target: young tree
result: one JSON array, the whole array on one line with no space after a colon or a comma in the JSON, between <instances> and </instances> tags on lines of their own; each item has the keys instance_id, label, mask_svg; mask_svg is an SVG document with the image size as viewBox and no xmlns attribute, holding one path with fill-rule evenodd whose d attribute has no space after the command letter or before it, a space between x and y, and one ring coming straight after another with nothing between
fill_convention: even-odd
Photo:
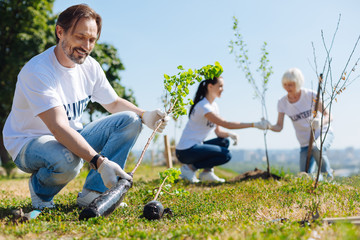
<instances>
[{"instance_id":1,"label":"young tree","mask_svg":"<svg viewBox=\"0 0 360 240\"><path fill-rule=\"evenodd\" d=\"M260 83L256 81L250 69L251 63L248 56L248 49L243 37L238 28L238 21L236 17L233 17L234 22L233 25L235 40L231 40L229 45L230 53L235 55L235 61L239 64L239 68L245 73L245 77L254 89L255 98L259 99L261 104L262 114L262 118L268 119L268 116L266 104L266 94L268 82L272 73L273 73L272 68L269 64L268 53L266 49L267 44L265 41L261 49L261 53L260 64L256 71L259 72L262 79ZM268 155L266 135L267 135L267 130L263 130L264 136L265 152L267 163L267 171L269 177L270 175L270 163Z\"/></svg>"},{"instance_id":2,"label":"young tree","mask_svg":"<svg viewBox=\"0 0 360 240\"><path fill-rule=\"evenodd\" d=\"M170 208L164 208L161 202L157 200L160 194L164 192L173 196L184 196L189 195L189 192L183 189L171 189L173 184L178 178L181 173L180 169L169 168L169 169L159 173L161 184L160 186L148 192L153 198L153 199L145 205L143 211L143 215L146 219L150 220L161 219L163 215L167 213L171 215L173 214Z\"/></svg>"},{"instance_id":3,"label":"young tree","mask_svg":"<svg viewBox=\"0 0 360 240\"><path fill-rule=\"evenodd\" d=\"M317 56L314 45L312 42L314 62L314 71L316 75L320 82L320 99L322 103L321 107L329 112L328 126L330 127L331 123L330 119L333 105L334 101L337 102L338 96L344 92L348 86L360 77L360 75L354 75L357 69L357 66L360 60L360 57L354 59L354 54L356 50L360 40L360 34L357 38L354 45L351 50L343 68L340 73L336 75L333 71L333 63L332 50L335 39L340 24L341 16L340 14L335 31L331 40L330 44L327 44L322 30L321 33L321 38L322 42L325 52L325 59L323 65L319 71L318 67L318 63ZM314 189L316 189L319 179L321 169L323 145L327 135L329 128L324 132L320 131L319 141L314 142L316 143L320 150L320 161L316 178L314 185ZM324 118L322 114L320 122L320 127L322 130ZM316 102L317 98L313 101ZM313 113L316 115L316 112Z\"/></svg>"}]
</instances>

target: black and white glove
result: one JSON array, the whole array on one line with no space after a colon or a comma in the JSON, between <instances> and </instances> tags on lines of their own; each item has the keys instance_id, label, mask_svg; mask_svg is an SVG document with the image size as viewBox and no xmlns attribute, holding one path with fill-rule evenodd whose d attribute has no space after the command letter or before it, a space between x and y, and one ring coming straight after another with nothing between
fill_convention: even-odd
<instances>
[{"instance_id":1,"label":"black and white glove","mask_svg":"<svg viewBox=\"0 0 360 240\"><path fill-rule=\"evenodd\" d=\"M104 185L108 188L110 188L115 185L118 181L118 176L121 178L128 179L126 180L132 181L132 177L128 174L116 163L106 158L105 158L98 169L98 171L101 175L102 181L103 179Z\"/></svg>"},{"instance_id":2,"label":"black and white glove","mask_svg":"<svg viewBox=\"0 0 360 240\"><path fill-rule=\"evenodd\" d=\"M153 130L155 130L157 126L161 123L160 127L158 128L157 132L162 133L162 132L166 126L170 118L165 114L167 113L160 111L158 108L157 110L151 111L147 111L143 113L142 120L144 124L148 127Z\"/></svg>"}]
</instances>

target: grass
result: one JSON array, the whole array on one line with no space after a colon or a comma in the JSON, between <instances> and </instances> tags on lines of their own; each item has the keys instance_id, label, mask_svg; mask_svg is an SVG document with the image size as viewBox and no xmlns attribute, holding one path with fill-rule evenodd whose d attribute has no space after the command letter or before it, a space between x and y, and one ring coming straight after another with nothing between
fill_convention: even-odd
<instances>
[{"instance_id":1,"label":"grass","mask_svg":"<svg viewBox=\"0 0 360 240\"><path fill-rule=\"evenodd\" d=\"M158 198L165 207L170 207L174 213L174 217L165 217L159 221L149 221L141 217L143 207L151 198L147 192L160 185L157 173L166 169L162 167L151 167L147 165L141 165L135 175L134 185L128 192L124 200L129 207L116 209L110 216L90 219L86 221L79 221L78 217L81 210L76 205L76 197L84 182L87 172L83 171L78 177L71 182L56 196L54 200L58 207L54 210L46 210L36 219L26 223L13 223L11 219L11 210L21 208L25 210L31 210L31 204L28 187L28 175L14 179L0 179L0 239L157 239L310 239L360 239L360 227L349 223L339 223L330 225L323 223L321 219L327 217L340 217L360 215L359 176L336 180L337 184L323 182L319 184L316 194L311 192L311 183L308 179L285 175L282 181L266 180L257 180L220 184L191 184L181 180L172 185L178 189L185 189L191 193L187 196L175 197L165 194ZM299 221L304 220L307 215L318 204L320 219L308 225L301 225ZM216 168L216 173L221 177L228 179L235 177L236 173L224 169ZM288 219L282 222L278 219Z\"/></svg>"}]
</instances>

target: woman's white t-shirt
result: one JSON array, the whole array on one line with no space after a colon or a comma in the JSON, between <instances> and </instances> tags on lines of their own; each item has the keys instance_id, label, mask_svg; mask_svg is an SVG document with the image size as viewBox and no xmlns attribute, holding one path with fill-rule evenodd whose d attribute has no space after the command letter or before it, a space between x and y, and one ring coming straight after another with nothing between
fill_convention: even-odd
<instances>
[{"instance_id":1,"label":"woman's white t-shirt","mask_svg":"<svg viewBox=\"0 0 360 240\"><path fill-rule=\"evenodd\" d=\"M216 125L208 120L204 115L210 112L215 114L219 114L218 105L214 102L210 103L205 97L196 104L184 129L181 137L175 149L182 150L190 148L196 144L201 144L204 140L209 134L209 133L215 129Z\"/></svg>"},{"instance_id":2,"label":"woman's white t-shirt","mask_svg":"<svg viewBox=\"0 0 360 240\"><path fill-rule=\"evenodd\" d=\"M291 120L295 129L297 139L302 147L308 146L310 137L311 126L311 122L313 118L313 113L315 105L316 94L313 90L307 89L301 89L301 95L299 100L294 103L290 103L288 99L287 94L278 101L278 113L285 113ZM320 128L315 130L315 140L320 134ZM327 131L328 125L323 126L323 132ZM321 114L322 113L318 112L316 117L321 119Z\"/></svg>"},{"instance_id":3,"label":"woman's white t-shirt","mask_svg":"<svg viewBox=\"0 0 360 240\"><path fill-rule=\"evenodd\" d=\"M81 119L84 110L90 100L102 104L109 104L116 100L117 95L106 78L105 74L98 62L88 55L83 64L78 64L73 68L66 68L59 63L54 53L55 45L42 53L34 57L23 67L18 76L12 107L11 111L6 121L3 132L4 140L4 145L14 160L22 147L29 141L43 135L52 135L48 128L38 116L41 113L58 106L63 106L66 112L71 127L76 130L81 130L83 126Z\"/></svg>"}]
</instances>

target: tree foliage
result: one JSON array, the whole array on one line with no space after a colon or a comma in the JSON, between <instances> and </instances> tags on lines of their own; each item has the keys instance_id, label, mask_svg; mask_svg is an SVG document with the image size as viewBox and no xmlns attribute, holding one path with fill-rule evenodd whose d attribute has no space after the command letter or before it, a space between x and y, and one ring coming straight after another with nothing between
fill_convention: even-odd
<instances>
[{"instance_id":1,"label":"tree foliage","mask_svg":"<svg viewBox=\"0 0 360 240\"><path fill-rule=\"evenodd\" d=\"M55 19L52 13L52 9L54 0L0 0L0 89L0 155L3 164L9 162L9 157L3 145L2 131L6 119L11 109L14 92L18 74L24 64L32 57L42 51L47 47L49 42L55 42L54 37L54 27Z\"/></svg>"},{"instance_id":2,"label":"tree foliage","mask_svg":"<svg viewBox=\"0 0 360 240\"><path fill-rule=\"evenodd\" d=\"M128 89L120 84L120 78L119 71L123 70L125 69L123 64L118 56L117 50L114 46L104 43L100 43L102 44L97 44L93 51L92 50L91 56L95 58L100 64L105 72L107 78L111 85L119 96L137 105L132 89ZM107 114L106 110L99 105L98 103L94 103L90 102L86 110L84 110L90 114L90 120L92 120L93 116L97 116L99 114Z\"/></svg>"},{"instance_id":3,"label":"tree foliage","mask_svg":"<svg viewBox=\"0 0 360 240\"><path fill-rule=\"evenodd\" d=\"M49 42L55 42L54 37L54 26L55 20L52 14L52 9L54 0L0 0L0 76L0 118L2 127L10 110L18 74L24 64L32 57L42 51L47 47Z\"/></svg>"}]
</instances>

